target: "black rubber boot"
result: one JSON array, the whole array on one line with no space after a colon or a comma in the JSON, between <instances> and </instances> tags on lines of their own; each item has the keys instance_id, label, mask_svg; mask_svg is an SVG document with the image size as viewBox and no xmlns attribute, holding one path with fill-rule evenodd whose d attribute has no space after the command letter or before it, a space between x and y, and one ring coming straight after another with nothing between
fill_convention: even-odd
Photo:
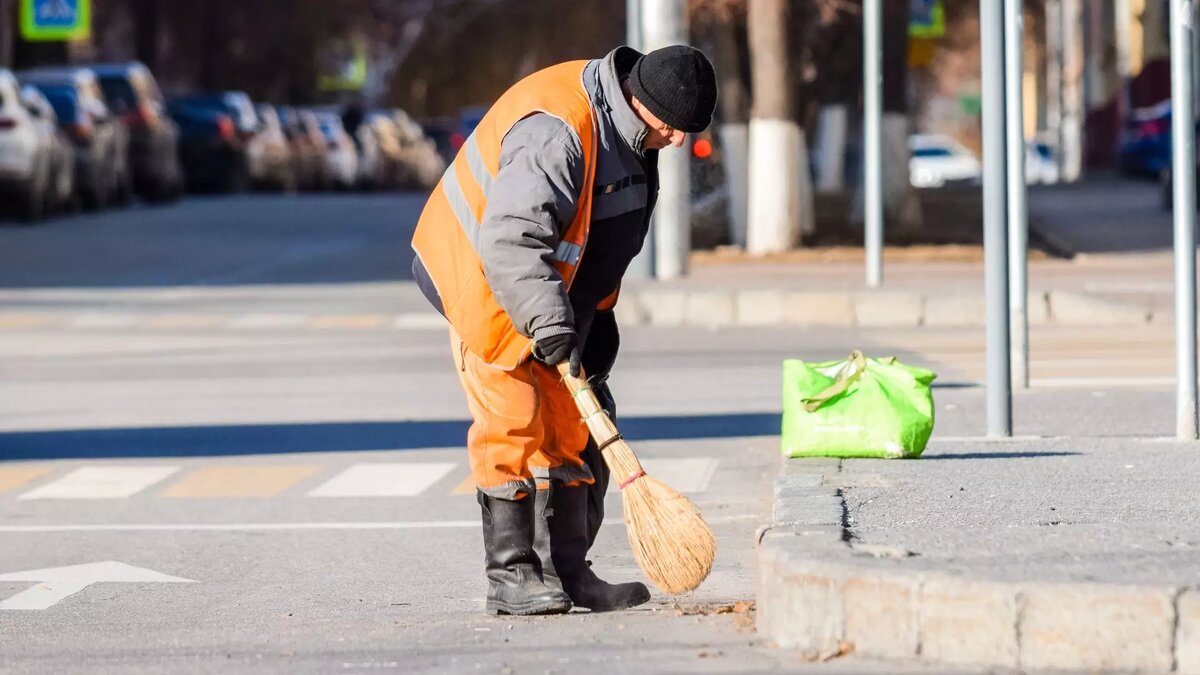
<instances>
[{"instance_id":1,"label":"black rubber boot","mask_svg":"<svg viewBox=\"0 0 1200 675\"><path fill-rule=\"evenodd\" d=\"M541 501L549 504L550 508L540 512L547 524L549 556L544 555L546 546L543 538L539 537L538 548L543 560L550 560L552 564L544 565L547 583L552 583L555 578L576 606L587 608L597 612L623 610L645 603L651 598L646 586L639 582L611 584L599 579L592 571L586 557L589 546L588 513L588 486L565 487L554 484L552 490L538 490L539 494L549 492Z\"/></svg>"},{"instance_id":2,"label":"black rubber boot","mask_svg":"<svg viewBox=\"0 0 1200 675\"><path fill-rule=\"evenodd\" d=\"M549 586L543 581L541 565L533 546L534 540L535 500L531 495L516 501L493 498L477 491L477 498L481 506L485 552L486 572L489 582L486 606L488 613L520 615L560 614L569 611L572 606L569 596L560 589Z\"/></svg>"}]
</instances>

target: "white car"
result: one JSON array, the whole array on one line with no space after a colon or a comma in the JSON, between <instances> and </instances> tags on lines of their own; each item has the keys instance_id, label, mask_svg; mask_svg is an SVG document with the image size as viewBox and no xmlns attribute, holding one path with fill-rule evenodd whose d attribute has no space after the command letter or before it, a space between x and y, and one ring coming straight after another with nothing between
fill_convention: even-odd
<instances>
[{"instance_id":1,"label":"white car","mask_svg":"<svg viewBox=\"0 0 1200 675\"><path fill-rule=\"evenodd\" d=\"M45 132L45 127L28 109L22 96L21 88L13 74L8 70L0 69L0 195L0 199L16 207L17 215L26 220L39 220L45 215L48 198L54 190L52 183L52 171L53 137Z\"/></svg>"},{"instance_id":2,"label":"white car","mask_svg":"<svg viewBox=\"0 0 1200 675\"><path fill-rule=\"evenodd\" d=\"M1059 182L1059 169L1051 146L1044 142L1033 140L1026 143L1025 175L1027 184L1053 184Z\"/></svg>"},{"instance_id":3,"label":"white car","mask_svg":"<svg viewBox=\"0 0 1200 675\"><path fill-rule=\"evenodd\" d=\"M952 138L942 135L914 135L909 138L910 159L909 164L910 183L917 188L934 188L954 183L977 183L981 176L981 166L979 161L968 149Z\"/></svg>"},{"instance_id":4,"label":"white car","mask_svg":"<svg viewBox=\"0 0 1200 675\"><path fill-rule=\"evenodd\" d=\"M345 130L340 117L335 112L316 112L320 128L327 142L326 160L327 166L327 174L332 182L341 189L350 189L356 187L358 180L358 153L354 142Z\"/></svg>"}]
</instances>

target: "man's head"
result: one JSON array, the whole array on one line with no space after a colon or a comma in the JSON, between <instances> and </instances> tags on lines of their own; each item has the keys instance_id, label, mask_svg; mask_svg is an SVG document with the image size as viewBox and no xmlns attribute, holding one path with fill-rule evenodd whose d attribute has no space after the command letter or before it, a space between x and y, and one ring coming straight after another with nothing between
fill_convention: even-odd
<instances>
[{"instance_id":1,"label":"man's head","mask_svg":"<svg viewBox=\"0 0 1200 675\"><path fill-rule=\"evenodd\" d=\"M717 96L717 86L713 66L699 50L689 46L677 45L653 51L639 58L632 68L628 80L631 107L649 130L642 147L652 150L661 149L671 145L681 148L686 133L698 133L707 128L711 122Z\"/></svg>"}]
</instances>

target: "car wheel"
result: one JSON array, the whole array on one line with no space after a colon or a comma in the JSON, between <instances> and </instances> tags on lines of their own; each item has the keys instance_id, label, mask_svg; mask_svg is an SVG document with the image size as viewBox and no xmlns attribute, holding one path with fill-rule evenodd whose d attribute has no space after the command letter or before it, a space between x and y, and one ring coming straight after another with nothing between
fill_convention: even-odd
<instances>
[{"instance_id":1,"label":"car wheel","mask_svg":"<svg viewBox=\"0 0 1200 675\"><path fill-rule=\"evenodd\" d=\"M1161 187L1162 203L1162 210L1170 212L1173 208L1173 183L1170 169L1167 168L1160 171L1159 175L1159 179Z\"/></svg>"}]
</instances>

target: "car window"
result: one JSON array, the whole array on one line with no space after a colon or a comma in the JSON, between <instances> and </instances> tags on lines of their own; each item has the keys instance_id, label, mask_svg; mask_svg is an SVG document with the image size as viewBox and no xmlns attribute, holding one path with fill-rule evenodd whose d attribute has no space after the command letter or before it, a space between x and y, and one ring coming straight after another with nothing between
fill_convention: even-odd
<instances>
[{"instance_id":1,"label":"car window","mask_svg":"<svg viewBox=\"0 0 1200 675\"><path fill-rule=\"evenodd\" d=\"M118 112L130 111L137 107L139 98L134 86L125 77L100 78L100 86L106 99L111 107Z\"/></svg>"},{"instance_id":2,"label":"car window","mask_svg":"<svg viewBox=\"0 0 1200 675\"><path fill-rule=\"evenodd\" d=\"M953 153L949 150L945 148L927 147L915 149L912 153L913 157L924 158L929 158L952 157Z\"/></svg>"},{"instance_id":3,"label":"car window","mask_svg":"<svg viewBox=\"0 0 1200 675\"><path fill-rule=\"evenodd\" d=\"M46 97L61 123L70 124L76 123L80 118L80 113L75 94L73 89L68 87L41 87L42 94Z\"/></svg>"}]
</instances>

